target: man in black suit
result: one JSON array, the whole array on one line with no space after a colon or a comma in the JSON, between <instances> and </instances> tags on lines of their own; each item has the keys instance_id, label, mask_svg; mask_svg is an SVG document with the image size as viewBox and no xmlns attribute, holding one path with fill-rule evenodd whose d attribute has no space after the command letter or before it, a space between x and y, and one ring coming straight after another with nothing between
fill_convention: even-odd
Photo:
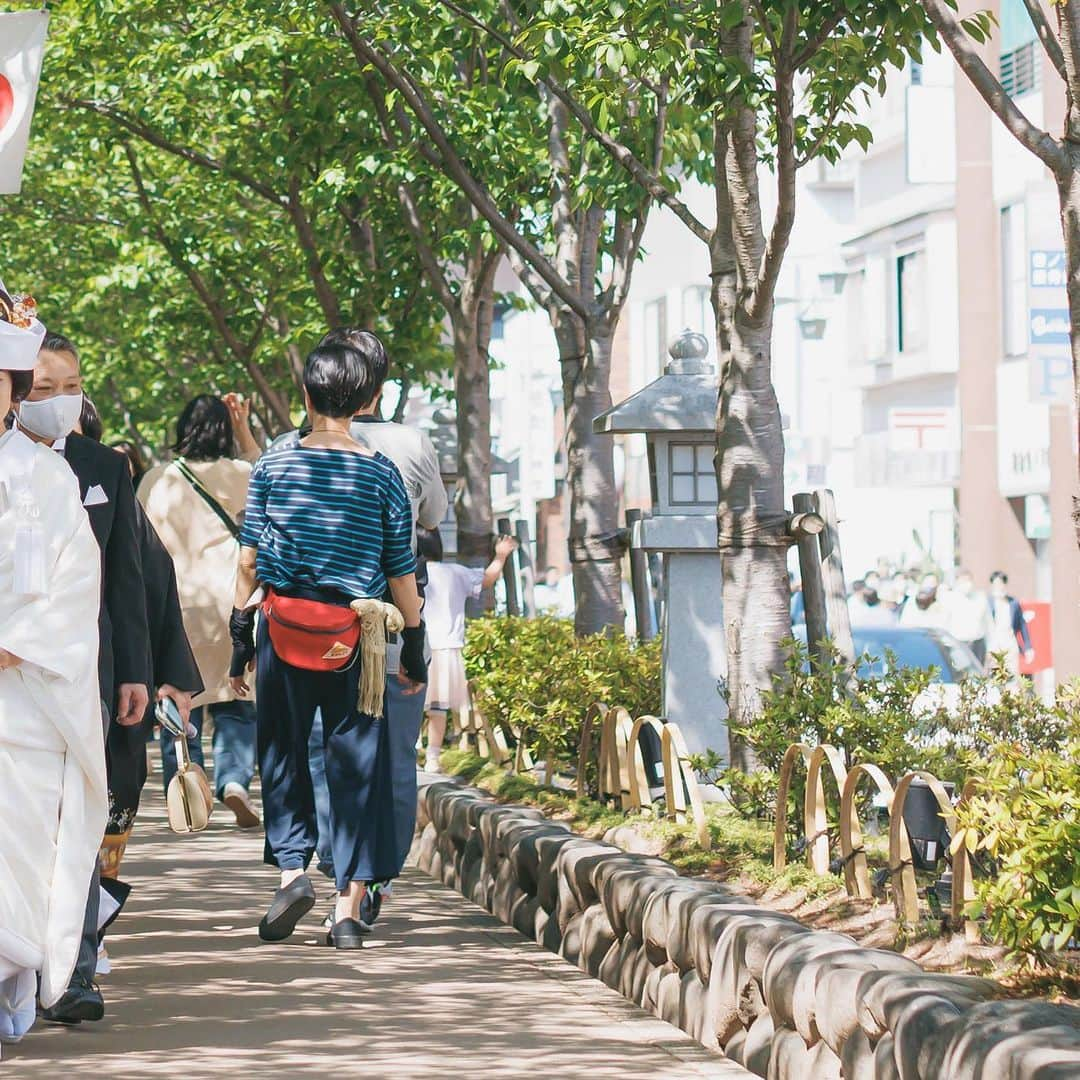
<instances>
[{"instance_id":1,"label":"man in black suit","mask_svg":"<svg viewBox=\"0 0 1080 1080\"><path fill-rule=\"evenodd\" d=\"M123 747L130 743L122 729L141 724L149 703L149 690L152 680L149 636L141 558L137 506L126 460L113 451L73 432L82 409L82 379L76 348L62 334L47 334L34 371L34 389L18 410L18 425L28 436L61 452L78 478L81 496L102 554L102 600L99 617L100 639L99 672L108 761L111 746ZM44 1014L46 1018L68 1023L100 1019L104 1013L103 999L93 983L97 957L98 875L96 871L89 892L84 938L71 986L59 1003ZM110 830L123 824L110 820Z\"/></svg>"}]
</instances>

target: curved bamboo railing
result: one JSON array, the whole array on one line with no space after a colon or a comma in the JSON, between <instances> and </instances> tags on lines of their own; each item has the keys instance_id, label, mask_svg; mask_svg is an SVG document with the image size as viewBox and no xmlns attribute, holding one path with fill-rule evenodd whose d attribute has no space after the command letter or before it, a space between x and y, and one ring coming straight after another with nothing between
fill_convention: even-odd
<instances>
[{"instance_id":1,"label":"curved bamboo railing","mask_svg":"<svg viewBox=\"0 0 1080 1080\"><path fill-rule=\"evenodd\" d=\"M856 764L849 772L842 791L840 817L840 841L846 887L849 894L862 899L873 898L862 834L855 802L855 796L861 780L866 777L874 781L891 815L893 809L894 791L892 784L878 766L870 763Z\"/></svg>"},{"instance_id":2,"label":"curved bamboo railing","mask_svg":"<svg viewBox=\"0 0 1080 1080\"><path fill-rule=\"evenodd\" d=\"M663 746L664 724L654 715L643 715L635 721L629 737L630 763L630 792L632 809L639 811L653 808L653 802L646 774L644 760L640 747L639 738L642 729L647 726L652 728Z\"/></svg>"},{"instance_id":3,"label":"curved bamboo railing","mask_svg":"<svg viewBox=\"0 0 1080 1080\"><path fill-rule=\"evenodd\" d=\"M847 775L842 756L832 745L825 744L812 748L801 742L788 747L782 762L777 795L773 855L775 870L782 870L786 865L787 802L795 765L801 758L807 769L806 795L804 801L804 834L807 840L807 863L814 872L824 874L828 872L830 860L827 821L827 809L822 767L827 764L832 772L839 792L843 790Z\"/></svg>"},{"instance_id":4,"label":"curved bamboo railing","mask_svg":"<svg viewBox=\"0 0 1080 1080\"><path fill-rule=\"evenodd\" d=\"M910 925L919 920L918 892L910 839L903 818L904 805L913 782L923 780L933 793L948 832L955 835L957 827L956 811L943 784L932 774L924 770L908 771L894 787L883 771L872 762L857 763L848 771L839 752L827 743L813 748L800 742L789 746L782 761L778 786L774 838L774 867L778 872L786 866L787 803L795 767L800 760L806 765L807 777L803 814L808 864L817 874L829 871L827 808L822 769L827 764L836 779L840 793L839 840L847 894L860 899L872 899L872 889L856 802L857 792L864 779L872 780L889 811L889 843L888 864L897 919ZM965 917L965 907L974 897L971 863L966 845L959 845L951 854L953 876L950 918L954 927L962 927L968 942L979 940L978 925ZM961 802L966 802L973 794L975 783L969 779L963 790Z\"/></svg>"},{"instance_id":5,"label":"curved bamboo railing","mask_svg":"<svg viewBox=\"0 0 1080 1080\"><path fill-rule=\"evenodd\" d=\"M711 849L711 839L699 783L691 765L685 740L677 725L646 715L633 722L625 709L595 703L587 713L580 742L577 772L577 791L580 797L585 794L587 773L595 753L601 799L618 799L622 808L627 811L653 808L638 739L644 725L652 726L660 736L665 784L666 817L685 823L688 811L693 817L697 841L706 850ZM601 734L598 750L594 731L599 724Z\"/></svg>"}]
</instances>

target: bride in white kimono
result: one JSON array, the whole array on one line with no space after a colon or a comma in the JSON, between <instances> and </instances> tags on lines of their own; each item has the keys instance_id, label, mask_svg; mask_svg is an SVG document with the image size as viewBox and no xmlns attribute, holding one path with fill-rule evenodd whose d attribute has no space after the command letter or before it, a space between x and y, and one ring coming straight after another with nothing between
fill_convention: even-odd
<instances>
[{"instance_id":1,"label":"bride in white kimono","mask_svg":"<svg viewBox=\"0 0 1080 1080\"><path fill-rule=\"evenodd\" d=\"M38 976L42 1005L54 1004L66 990L74 966L83 924L87 888L107 818L107 791L97 667L100 558L72 471L59 455L33 442L16 430L0 435L0 823L0 1041L17 1041L34 1023ZM19 316L0 282L0 420L9 413L12 396L25 393L44 327Z\"/></svg>"}]
</instances>

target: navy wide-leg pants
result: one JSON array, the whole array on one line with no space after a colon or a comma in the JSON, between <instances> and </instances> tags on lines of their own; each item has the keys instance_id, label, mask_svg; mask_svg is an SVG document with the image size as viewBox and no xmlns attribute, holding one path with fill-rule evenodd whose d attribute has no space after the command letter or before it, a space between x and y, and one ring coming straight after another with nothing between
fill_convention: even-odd
<instances>
[{"instance_id":1,"label":"navy wide-leg pants","mask_svg":"<svg viewBox=\"0 0 1080 1080\"><path fill-rule=\"evenodd\" d=\"M385 715L377 718L357 712L359 665L344 672L310 672L287 665L273 651L265 621L260 625L257 644L257 699L258 746L266 837L264 861L281 869L308 868L318 840L315 797L309 768L308 747L315 710L320 710L323 723L323 741L330 806L330 839L337 889L342 890L354 881L386 880L399 874L390 756Z\"/></svg>"}]
</instances>

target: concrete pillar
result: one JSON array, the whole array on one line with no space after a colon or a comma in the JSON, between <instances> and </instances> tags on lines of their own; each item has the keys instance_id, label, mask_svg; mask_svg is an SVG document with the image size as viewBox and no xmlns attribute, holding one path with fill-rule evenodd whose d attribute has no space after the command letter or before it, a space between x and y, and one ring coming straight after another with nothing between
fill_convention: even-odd
<instances>
[{"instance_id":1,"label":"concrete pillar","mask_svg":"<svg viewBox=\"0 0 1080 1080\"><path fill-rule=\"evenodd\" d=\"M957 391L961 417L961 466L958 496L960 561L984 587L992 570L1001 568L1010 574L1010 589L1018 596L1031 596L1034 589L1035 557L1020 520L998 490L996 370L1003 354L1001 300L1000 222L994 198L991 132L996 119L962 72L955 72L956 152L956 217L959 302L959 366ZM980 49L992 71L997 69L997 36ZM963 16L991 6L984 0L961 0L960 11Z\"/></svg>"}]
</instances>

